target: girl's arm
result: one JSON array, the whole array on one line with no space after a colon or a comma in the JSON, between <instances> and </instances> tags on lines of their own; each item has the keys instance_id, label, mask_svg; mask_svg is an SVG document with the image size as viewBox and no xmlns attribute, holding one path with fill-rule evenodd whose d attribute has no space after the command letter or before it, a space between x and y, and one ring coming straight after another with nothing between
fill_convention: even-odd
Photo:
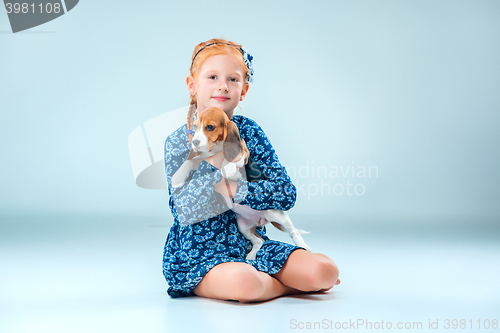
<instances>
[{"instance_id":1,"label":"girl's arm","mask_svg":"<svg viewBox=\"0 0 500 333\"><path fill-rule=\"evenodd\" d=\"M184 186L177 188L172 188L172 177L186 159L190 150L189 140L185 136L185 127L184 125L168 137L165 142L164 156L165 168L165 175L170 197L170 205L174 215L176 215L180 223L184 225L196 223L218 215L228 210L222 198L215 193L214 186L222 180L222 176L221 171L214 168L203 162L197 170L192 172L189 180Z\"/></svg>"},{"instance_id":2,"label":"girl's arm","mask_svg":"<svg viewBox=\"0 0 500 333\"><path fill-rule=\"evenodd\" d=\"M252 158L258 165L262 174L263 179L253 182L249 182L243 179L238 180L234 198L234 202L245 205L257 210L277 209L282 210L289 210L294 206L296 199L296 188L293 184L285 169L280 162L274 149L261 127L254 121L245 117L241 117L240 134L246 142L249 151Z\"/></svg>"}]
</instances>

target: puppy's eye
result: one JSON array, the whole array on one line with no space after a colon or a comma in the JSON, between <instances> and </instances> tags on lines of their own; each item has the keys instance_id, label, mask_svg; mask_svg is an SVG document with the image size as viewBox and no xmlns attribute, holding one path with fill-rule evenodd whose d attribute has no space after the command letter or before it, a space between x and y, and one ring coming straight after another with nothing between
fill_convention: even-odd
<instances>
[{"instance_id":1,"label":"puppy's eye","mask_svg":"<svg viewBox=\"0 0 500 333\"><path fill-rule=\"evenodd\" d=\"M215 127L211 125L207 125L205 128L208 132L209 130L209 132L214 130L215 128Z\"/></svg>"}]
</instances>

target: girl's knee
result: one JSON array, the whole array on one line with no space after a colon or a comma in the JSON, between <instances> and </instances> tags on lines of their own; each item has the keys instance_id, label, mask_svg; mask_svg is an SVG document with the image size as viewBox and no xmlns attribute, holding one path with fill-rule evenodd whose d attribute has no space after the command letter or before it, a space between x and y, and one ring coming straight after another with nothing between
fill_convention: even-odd
<instances>
[{"instance_id":1,"label":"girl's knee","mask_svg":"<svg viewBox=\"0 0 500 333\"><path fill-rule=\"evenodd\" d=\"M265 292L265 283L264 276L259 272L252 267L248 267L248 268L236 270L230 275L231 286L233 290L233 295L232 299L242 302L250 302L258 300Z\"/></svg>"},{"instance_id":2,"label":"girl's knee","mask_svg":"<svg viewBox=\"0 0 500 333\"><path fill-rule=\"evenodd\" d=\"M310 268L306 274L306 278L307 282L313 290L318 290L333 287L335 284L339 276L339 272L338 268L335 263L331 259L324 255L318 254L315 259L311 264Z\"/></svg>"}]
</instances>

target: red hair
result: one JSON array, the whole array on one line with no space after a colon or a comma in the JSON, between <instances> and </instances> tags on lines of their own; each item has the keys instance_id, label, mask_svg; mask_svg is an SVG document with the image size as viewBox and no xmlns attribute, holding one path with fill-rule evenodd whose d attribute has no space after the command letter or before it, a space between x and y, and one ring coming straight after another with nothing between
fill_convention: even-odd
<instances>
[{"instance_id":1,"label":"red hair","mask_svg":"<svg viewBox=\"0 0 500 333\"><path fill-rule=\"evenodd\" d=\"M246 65L241 50L242 45L223 39L212 39L198 44L195 48L192 55L192 63L190 69L190 74L196 82L199 72L199 71L206 59L207 59L211 56L220 55L228 55L234 57L240 65L245 78L250 75L250 71ZM197 105L196 100L196 95L191 95L191 104ZM245 80L243 88L249 83Z\"/></svg>"}]
</instances>

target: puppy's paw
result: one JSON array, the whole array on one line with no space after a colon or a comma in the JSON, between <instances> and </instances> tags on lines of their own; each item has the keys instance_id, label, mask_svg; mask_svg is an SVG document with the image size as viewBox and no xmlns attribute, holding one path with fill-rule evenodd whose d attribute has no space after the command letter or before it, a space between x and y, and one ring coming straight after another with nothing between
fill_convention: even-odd
<instances>
[{"instance_id":1,"label":"puppy's paw","mask_svg":"<svg viewBox=\"0 0 500 333\"><path fill-rule=\"evenodd\" d=\"M302 240L301 239L298 239L294 240L297 246L304 248L306 251L311 252L312 252L310 247Z\"/></svg>"},{"instance_id":2,"label":"puppy's paw","mask_svg":"<svg viewBox=\"0 0 500 333\"><path fill-rule=\"evenodd\" d=\"M231 177L236 174L237 168L235 163L229 163L223 167L223 174L225 178L227 178Z\"/></svg>"},{"instance_id":3,"label":"puppy's paw","mask_svg":"<svg viewBox=\"0 0 500 333\"><path fill-rule=\"evenodd\" d=\"M257 250L256 252L253 248L252 251L247 254L246 259L249 260L255 260L256 258Z\"/></svg>"},{"instance_id":4,"label":"puppy's paw","mask_svg":"<svg viewBox=\"0 0 500 333\"><path fill-rule=\"evenodd\" d=\"M249 260L255 260L256 258L257 253L260 248L261 248L262 244L254 244L251 251L247 254L246 259Z\"/></svg>"},{"instance_id":5,"label":"puppy's paw","mask_svg":"<svg viewBox=\"0 0 500 333\"><path fill-rule=\"evenodd\" d=\"M173 176L171 182L172 180L172 186L173 188L177 188L183 186L187 177L181 172L176 172Z\"/></svg>"},{"instance_id":6,"label":"puppy's paw","mask_svg":"<svg viewBox=\"0 0 500 333\"><path fill-rule=\"evenodd\" d=\"M172 187L174 188L178 188L183 186L185 183L172 183Z\"/></svg>"}]
</instances>

